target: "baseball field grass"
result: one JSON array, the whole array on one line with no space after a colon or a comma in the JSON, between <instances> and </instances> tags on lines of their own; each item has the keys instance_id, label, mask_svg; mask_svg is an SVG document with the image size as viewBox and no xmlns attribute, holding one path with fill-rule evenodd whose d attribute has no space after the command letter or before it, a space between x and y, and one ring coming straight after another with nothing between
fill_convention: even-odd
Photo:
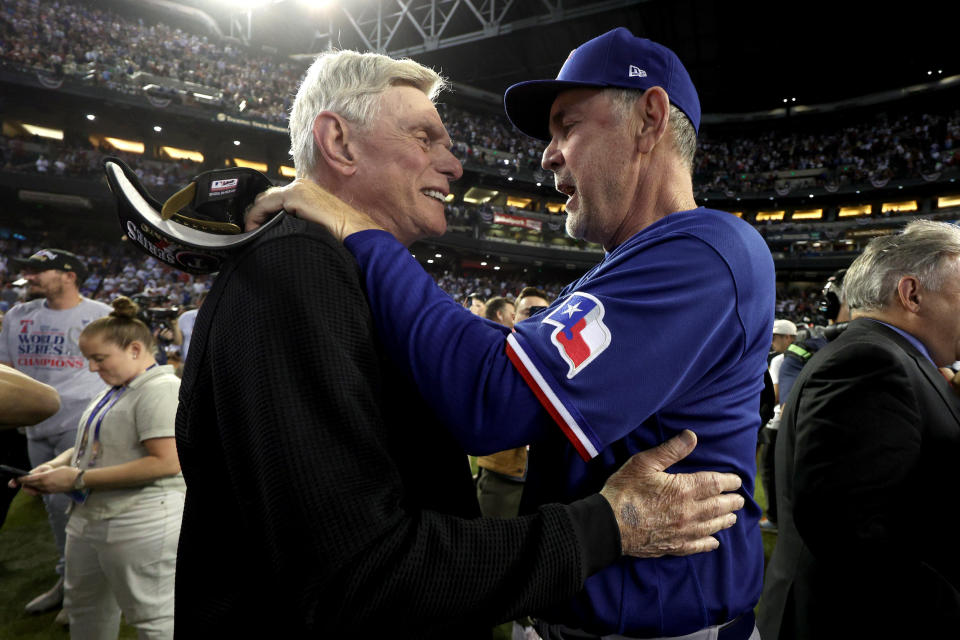
<instances>
[{"instance_id":1,"label":"baseball field grass","mask_svg":"<svg viewBox=\"0 0 960 640\"><path fill-rule=\"evenodd\" d=\"M24 606L32 598L52 586L57 579L53 569L56 559L56 551L41 499L28 496L21 492L13 501L6 522L0 531L0 640L68 640L68 628L57 625L54 621L57 611L35 615L24 613ZM491 640L510 640L510 624L496 627ZM776 540L776 534L763 532L765 554L768 560ZM133 639L137 637L134 629L124 624L118 636L123 639ZM756 497L761 506L767 506L762 486L757 482Z\"/></svg>"}]
</instances>

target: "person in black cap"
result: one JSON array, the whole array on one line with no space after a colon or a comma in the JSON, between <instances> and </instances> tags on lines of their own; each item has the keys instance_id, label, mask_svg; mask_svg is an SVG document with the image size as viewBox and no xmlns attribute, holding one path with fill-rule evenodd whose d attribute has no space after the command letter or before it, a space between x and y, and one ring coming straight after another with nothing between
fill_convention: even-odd
<instances>
[{"instance_id":1,"label":"person in black cap","mask_svg":"<svg viewBox=\"0 0 960 640\"><path fill-rule=\"evenodd\" d=\"M757 504L752 500L759 398L774 315L774 269L768 246L752 227L729 213L696 207L691 171L701 113L696 91L678 56L665 47L619 28L586 42L572 51L556 79L524 82L505 93L506 114L521 131L548 142L541 165L554 172L557 189L567 196L567 233L603 245L608 253L600 264L566 288L550 307L508 332L441 301L446 296L412 258L403 244L443 228L386 223L368 202L338 203L309 185L295 184L263 193L249 214L248 229L279 209L325 224L353 255L361 270L381 342L462 443L492 451L532 444L522 511L540 503L573 499L601 488L612 472L631 455L691 428L702 441L675 469L731 471L741 475L747 508L734 526L717 534L718 551L681 558L625 559L591 576L571 602L542 611L537 630L546 638L623 636L745 639L756 633L752 613L760 594L764 563Z\"/></svg>"},{"instance_id":2,"label":"person in black cap","mask_svg":"<svg viewBox=\"0 0 960 640\"><path fill-rule=\"evenodd\" d=\"M73 446L80 416L90 400L105 387L98 375L88 370L88 364L80 350L78 340L80 332L86 324L109 313L111 309L108 305L80 296L79 287L86 277L86 268L77 256L65 250L48 248L37 251L27 259L12 259L24 272L32 300L15 306L6 314L0 336L0 364L5 364L55 388L60 395L61 409L53 416L27 429L29 460L35 467ZM28 612L37 613L59 607L63 596L64 547L66 538L67 507L71 500L64 494L44 495L44 501L60 557L56 569L60 578L51 590L30 601L25 607Z\"/></svg>"}]
</instances>

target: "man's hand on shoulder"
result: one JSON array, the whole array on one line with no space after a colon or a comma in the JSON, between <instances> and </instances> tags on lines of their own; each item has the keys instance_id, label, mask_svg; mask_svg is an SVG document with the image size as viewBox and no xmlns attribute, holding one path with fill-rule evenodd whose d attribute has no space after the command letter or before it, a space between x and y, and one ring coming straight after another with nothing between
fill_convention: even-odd
<instances>
[{"instance_id":1,"label":"man's hand on shoulder","mask_svg":"<svg viewBox=\"0 0 960 640\"><path fill-rule=\"evenodd\" d=\"M311 180L305 179L298 179L285 186L271 188L259 194L245 216L245 230L250 231L256 229L273 216L276 211L284 210L289 214L322 225L341 242L348 236L359 231L371 229L382 229L382 227L365 214L352 207Z\"/></svg>"},{"instance_id":2,"label":"man's hand on shoulder","mask_svg":"<svg viewBox=\"0 0 960 640\"><path fill-rule=\"evenodd\" d=\"M737 518L733 512L743 508L744 498L733 492L741 487L741 479L734 474L707 471L689 474L668 474L664 470L687 456L696 447L696 436L692 431L687 430L657 447L636 454L608 479L600 494L610 503L620 529L623 554L638 557L682 556L716 549L720 543L711 535L733 525Z\"/></svg>"}]
</instances>

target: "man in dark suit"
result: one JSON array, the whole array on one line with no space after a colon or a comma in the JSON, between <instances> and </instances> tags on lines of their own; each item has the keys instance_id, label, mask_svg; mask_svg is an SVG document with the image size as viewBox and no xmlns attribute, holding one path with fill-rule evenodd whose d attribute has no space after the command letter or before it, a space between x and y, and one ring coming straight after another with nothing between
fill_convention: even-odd
<instances>
[{"instance_id":1,"label":"man in dark suit","mask_svg":"<svg viewBox=\"0 0 960 640\"><path fill-rule=\"evenodd\" d=\"M899 234L874 239L847 272L844 289L853 319L846 331L812 357L802 371L789 397L782 417L776 454L777 486L780 534L766 578L758 625L764 639L856 637L956 637L960 624L960 553L957 549L955 509L950 508L957 491L956 466L960 456L960 402L937 368L960 359L960 229L952 225L921 220L910 224Z\"/></svg>"}]
</instances>

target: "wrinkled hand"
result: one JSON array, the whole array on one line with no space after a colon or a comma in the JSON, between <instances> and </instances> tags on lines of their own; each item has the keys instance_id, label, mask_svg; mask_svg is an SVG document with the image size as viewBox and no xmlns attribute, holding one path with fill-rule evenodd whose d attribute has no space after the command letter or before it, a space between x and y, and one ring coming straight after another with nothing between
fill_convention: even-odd
<instances>
[{"instance_id":1,"label":"wrinkled hand","mask_svg":"<svg viewBox=\"0 0 960 640\"><path fill-rule=\"evenodd\" d=\"M687 456L696 447L696 435L691 431L686 431L655 448L635 454L608 481L601 492L613 509L620 529L623 554L638 557L682 556L716 549L720 543L711 535L734 524L737 518L732 512L741 509L745 503L742 496L732 493L741 486L740 477L734 474L707 471L690 474L670 474L663 471Z\"/></svg>"},{"instance_id":2,"label":"wrinkled hand","mask_svg":"<svg viewBox=\"0 0 960 640\"><path fill-rule=\"evenodd\" d=\"M269 189L259 194L245 215L245 230L250 231L259 227L281 209L296 217L322 225L340 241L355 232L370 229L383 229L366 214L359 211L330 193L311 180L298 179L287 185Z\"/></svg>"},{"instance_id":3,"label":"wrinkled hand","mask_svg":"<svg viewBox=\"0 0 960 640\"><path fill-rule=\"evenodd\" d=\"M74 485L80 470L75 467L58 467L54 468L47 465L42 465L35 469L27 476L18 479L24 490L31 495L42 494L60 493L73 490Z\"/></svg>"}]
</instances>

